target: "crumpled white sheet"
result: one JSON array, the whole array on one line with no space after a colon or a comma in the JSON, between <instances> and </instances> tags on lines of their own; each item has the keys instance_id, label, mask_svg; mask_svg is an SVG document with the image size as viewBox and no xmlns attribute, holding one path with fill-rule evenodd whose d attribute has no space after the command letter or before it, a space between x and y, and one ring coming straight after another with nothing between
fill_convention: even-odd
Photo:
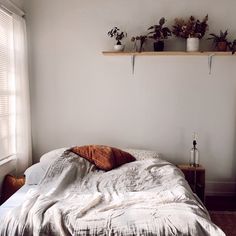
<instances>
[{"instance_id":1,"label":"crumpled white sheet","mask_svg":"<svg viewBox=\"0 0 236 236\"><path fill-rule=\"evenodd\" d=\"M26 199L23 205L12 211L5 217L4 221L0 226L0 236L21 235L48 235L52 236L57 235L158 235L210 235L217 236L225 235L218 227L211 222L208 214L205 208L198 199L191 191L180 170L168 162L157 159L151 159L132 162L108 172L99 171L90 163L84 159L72 153L67 153L52 163L40 185L34 190L28 192Z\"/></svg>"}]
</instances>

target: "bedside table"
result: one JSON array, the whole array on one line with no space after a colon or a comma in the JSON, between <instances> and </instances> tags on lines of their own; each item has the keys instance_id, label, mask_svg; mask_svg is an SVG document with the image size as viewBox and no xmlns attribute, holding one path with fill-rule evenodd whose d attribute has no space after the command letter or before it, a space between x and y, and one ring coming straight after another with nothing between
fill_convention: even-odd
<instances>
[{"instance_id":1,"label":"bedside table","mask_svg":"<svg viewBox=\"0 0 236 236\"><path fill-rule=\"evenodd\" d=\"M0 197L0 205L2 204L18 190L25 184L25 177L23 176L17 178L17 177L8 174L8 175L5 176L2 187L2 193Z\"/></svg>"},{"instance_id":2,"label":"bedside table","mask_svg":"<svg viewBox=\"0 0 236 236\"><path fill-rule=\"evenodd\" d=\"M205 202L205 168L202 166L201 165L197 167L191 166L188 164L182 164L176 166L184 173L185 177L185 178L188 182L193 192L196 193L203 203Z\"/></svg>"}]
</instances>

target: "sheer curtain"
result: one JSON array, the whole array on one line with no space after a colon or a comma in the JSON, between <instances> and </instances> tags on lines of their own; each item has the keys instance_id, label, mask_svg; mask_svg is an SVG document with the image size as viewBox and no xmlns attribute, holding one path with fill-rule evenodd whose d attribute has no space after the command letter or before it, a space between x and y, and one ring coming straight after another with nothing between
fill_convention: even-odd
<instances>
[{"instance_id":1,"label":"sheer curtain","mask_svg":"<svg viewBox=\"0 0 236 236\"><path fill-rule=\"evenodd\" d=\"M15 104L16 110L16 117L15 121L16 133L15 143L16 163L16 171L18 175L23 173L27 167L32 164L32 157L31 134L30 106L29 91L28 66L27 51L27 44L26 27L25 20L20 16L13 14L13 41L14 63L15 84L16 100Z\"/></svg>"}]
</instances>

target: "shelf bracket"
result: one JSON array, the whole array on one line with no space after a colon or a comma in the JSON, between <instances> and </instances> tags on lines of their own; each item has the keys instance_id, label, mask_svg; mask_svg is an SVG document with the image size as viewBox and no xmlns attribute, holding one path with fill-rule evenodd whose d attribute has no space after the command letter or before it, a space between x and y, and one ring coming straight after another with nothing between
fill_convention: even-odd
<instances>
[{"instance_id":1,"label":"shelf bracket","mask_svg":"<svg viewBox=\"0 0 236 236\"><path fill-rule=\"evenodd\" d=\"M131 57L131 61L132 71L132 75L134 75L135 65L135 58L136 60L134 53Z\"/></svg>"},{"instance_id":2,"label":"shelf bracket","mask_svg":"<svg viewBox=\"0 0 236 236\"><path fill-rule=\"evenodd\" d=\"M216 55L213 53L209 55L208 56L208 63L209 75L211 75L212 69L212 65L213 57Z\"/></svg>"}]
</instances>

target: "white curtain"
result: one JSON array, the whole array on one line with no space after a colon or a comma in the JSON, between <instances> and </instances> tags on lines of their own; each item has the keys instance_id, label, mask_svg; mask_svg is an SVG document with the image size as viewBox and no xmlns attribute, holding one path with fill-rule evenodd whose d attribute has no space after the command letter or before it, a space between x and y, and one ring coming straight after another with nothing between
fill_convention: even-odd
<instances>
[{"instance_id":1,"label":"white curtain","mask_svg":"<svg viewBox=\"0 0 236 236\"><path fill-rule=\"evenodd\" d=\"M28 66L27 51L27 42L26 27L25 20L20 16L13 14L13 39L14 49L13 47L14 55L14 68L15 80L16 102L16 171L18 175L22 174L32 163L32 157L31 134L30 106L29 91Z\"/></svg>"}]
</instances>

